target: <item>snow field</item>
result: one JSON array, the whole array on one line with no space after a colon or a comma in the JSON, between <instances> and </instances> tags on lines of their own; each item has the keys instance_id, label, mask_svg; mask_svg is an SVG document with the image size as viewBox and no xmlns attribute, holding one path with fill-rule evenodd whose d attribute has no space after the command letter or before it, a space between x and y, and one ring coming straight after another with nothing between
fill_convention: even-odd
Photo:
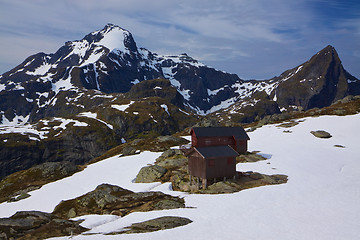
<instances>
[{"instance_id":1,"label":"snow field","mask_svg":"<svg viewBox=\"0 0 360 240\"><path fill-rule=\"evenodd\" d=\"M352 240L359 239L360 233L360 151L358 144L360 114L349 116L326 116L310 118L291 128L281 128L274 125L267 125L250 133L249 151L258 150L272 158L254 163L237 164L238 171L256 171L267 174L286 174L289 178L288 183L284 184L254 188L231 194L213 195L198 195L172 191L169 183L136 184L132 182L141 167L153 163L160 153L144 152L138 155L123 157L116 156L91 165L83 171L65 179L49 184L38 190L30 193L31 197L20 202L0 204L0 213L4 218L20 210L38 210L51 212L59 201L76 197L92 190L101 183L115 184L133 191L161 191L168 194L184 197L188 208L138 213L133 213L124 217L91 215L80 217L86 219L82 224L93 229L89 232L98 234L74 236L70 239L202 239L210 240L214 239L293 239L297 240L320 239L334 240L341 239ZM118 230L133 223L152 219L161 216L178 216L190 218L194 222L182 227L150 233L105 236L100 234ZM331 133L333 137L329 139L319 139L309 133L314 130L325 130ZM333 147L338 144L346 148ZM288 129L293 133L283 133Z\"/></svg>"}]
</instances>

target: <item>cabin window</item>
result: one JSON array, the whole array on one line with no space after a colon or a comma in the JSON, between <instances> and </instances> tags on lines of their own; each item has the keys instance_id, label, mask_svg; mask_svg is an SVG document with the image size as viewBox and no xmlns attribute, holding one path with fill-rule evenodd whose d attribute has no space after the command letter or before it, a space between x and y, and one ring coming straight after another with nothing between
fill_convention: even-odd
<instances>
[{"instance_id":1,"label":"cabin window","mask_svg":"<svg viewBox=\"0 0 360 240\"><path fill-rule=\"evenodd\" d=\"M233 163L233 158L227 158L227 163L228 165L232 165Z\"/></svg>"},{"instance_id":2,"label":"cabin window","mask_svg":"<svg viewBox=\"0 0 360 240\"><path fill-rule=\"evenodd\" d=\"M214 159L210 159L209 161L208 159L208 166L211 167L215 166L215 160Z\"/></svg>"}]
</instances>

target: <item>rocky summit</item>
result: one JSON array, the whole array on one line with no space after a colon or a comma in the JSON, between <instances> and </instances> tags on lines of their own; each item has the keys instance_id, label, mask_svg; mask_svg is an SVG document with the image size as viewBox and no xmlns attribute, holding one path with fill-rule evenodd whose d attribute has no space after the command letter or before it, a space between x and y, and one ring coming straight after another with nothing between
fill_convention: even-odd
<instances>
[{"instance_id":1,"label":"rocky summit","mask_svg":"<svg viewBox=\"0 0 360 240\"><path fill-rule=\"evenodd\" d=\"M68 41L53 54L39 53L28 57L21 64L0 76L0 178L21 170L46 162L57 162L66 161L78 164L84 164L105 153L112 148L129 141L172 134L194 125L203 119L205 115L215 119L219 125L249 123L262 119L269 115L326 107L345 97L360 94L360 81L345 70L334 47L328 46L313 56L310 60L271 79L261 81L240 79L237 75L225 72L206 66L185 53L177 55L160 55L137 45L135 39L129 31L114 24L107 24L103 29L90 33L80 40Z\"/></svg>"}]
</instances>

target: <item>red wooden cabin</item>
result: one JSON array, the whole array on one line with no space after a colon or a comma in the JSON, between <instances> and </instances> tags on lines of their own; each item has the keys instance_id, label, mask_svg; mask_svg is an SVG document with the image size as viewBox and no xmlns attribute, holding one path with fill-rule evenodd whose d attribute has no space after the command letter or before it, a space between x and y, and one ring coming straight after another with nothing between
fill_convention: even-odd
<instances>
[{"instance_id":1,"label":"red wooden cabin","mask_svg":"<svg viewBox=\"0 0 360 240\"><path fill-rule=\"evenodd\" d=\"M236 175L236 158L239 154L233 149L229 146L212 146L210 147L206 147L192 148L187 154L189 161L188 167L190 178L197 177L201 179L204 187L206 187L209 181L214 182L218 179L230 178L234 178Z\"/></svg>"},{"instance_id":2,"label":"red wooden cabin","mask_svg":"<svg viewBox=\"0 0 360 240\"><path fill-rule=\"evenodd\" d=\"M247 142L250 138L242 127L195 127L191 129L192 147L197 147L220 146L230 146L239 153L247 153Z\"/></svg>"},{"instance_id":3,"label":"red wooden cabin","mask_svg":"<svg viewBox=\"0 0 360 240\"><path fill-rule=\"evenodd\" d=\"M193 177L199 177L201 180L205 188L209 182L215 181L218 179L231 178L235 178L236 174L236 157L241 153L247 153L247 141L250 139L242 127L215 127L203 128L197 127L191 129L192 147L186 154L189 160L188 164L190 179Z\"/></svg>"}]
</instances>

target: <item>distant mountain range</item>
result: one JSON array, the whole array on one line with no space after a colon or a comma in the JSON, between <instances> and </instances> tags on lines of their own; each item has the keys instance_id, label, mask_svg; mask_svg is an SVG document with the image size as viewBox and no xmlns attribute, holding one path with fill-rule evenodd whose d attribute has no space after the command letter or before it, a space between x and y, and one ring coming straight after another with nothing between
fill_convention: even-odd
<instances>
[{"instance_id":1,"label":"distant mountain range","mask_svg":"<svg viewBox=\"0 0 360 240\"><path fill-rule=\"evenodd\" d=\"M78 164L86 162L115 146L130 139L171 134L194 124L204 115L227 113L234 116L233 122L237 123L252 122L265 116L286 111L294 111L325 107L347 96L360 94L360 81L345 70L335 49L331 46L327 46L312 57L309 61L284 72L278 77L261 81L240 79L237 75L224 72L207 66L185 54L170 56L162 56L143 48L138 48L130 32L116 25L108 24L101 30L90 33L81 40L67 42L54 54L39 53L31 56L18 66L0 76L0 178L14 172L45 161L71 161Z\"/></svg>"}]
</instances>

